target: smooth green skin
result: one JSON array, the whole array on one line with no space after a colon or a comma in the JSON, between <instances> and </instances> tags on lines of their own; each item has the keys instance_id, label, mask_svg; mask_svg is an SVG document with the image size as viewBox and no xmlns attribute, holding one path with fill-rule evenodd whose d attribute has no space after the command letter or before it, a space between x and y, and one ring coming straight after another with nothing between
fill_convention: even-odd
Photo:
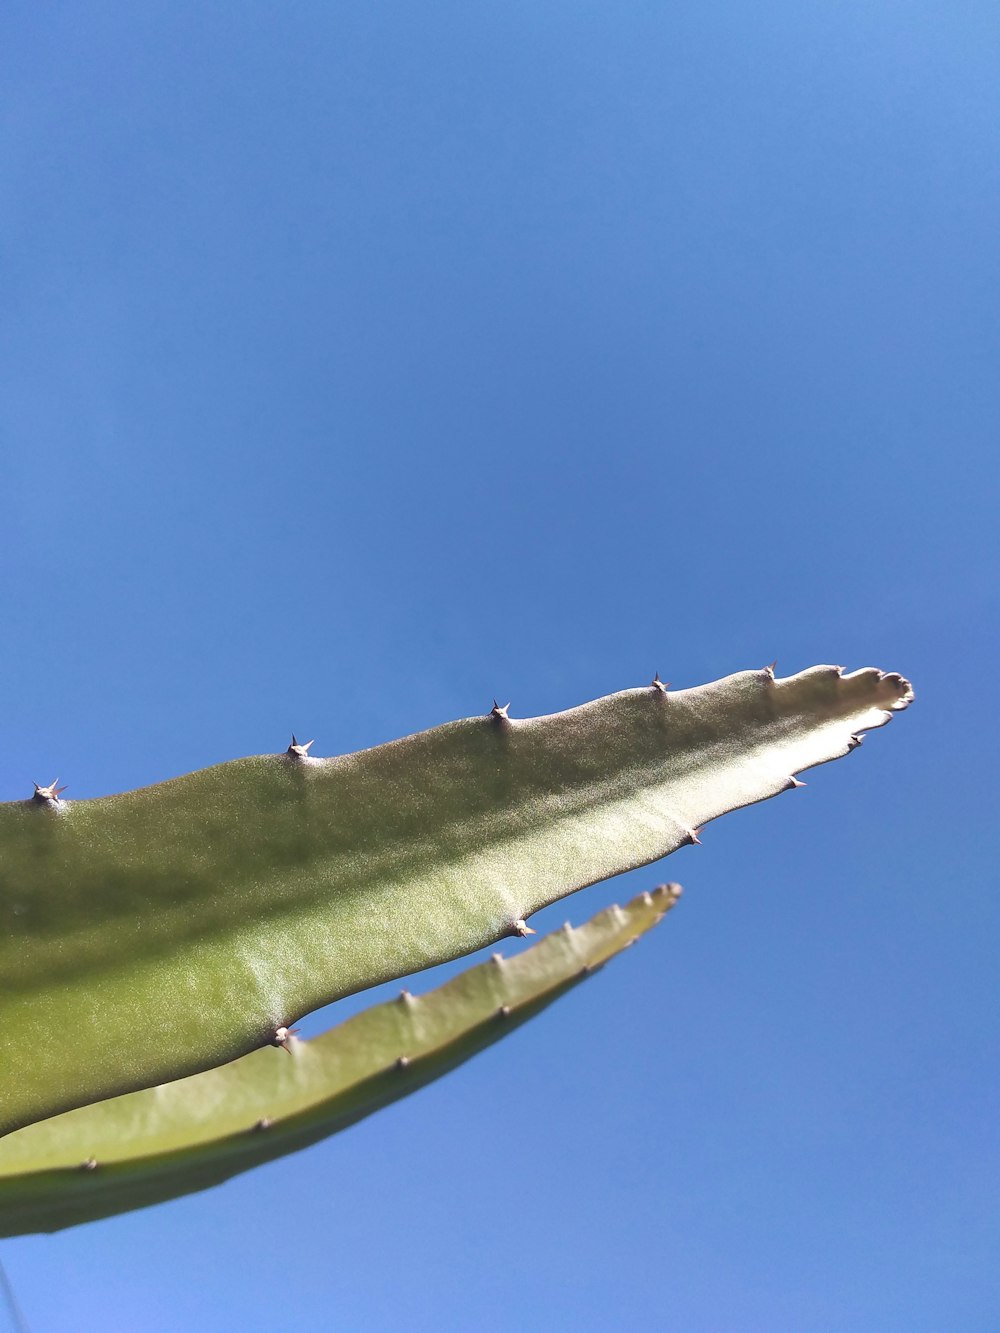
<instances>
[{"instance_id":1,"label":"smooth green skin","mask_svg":"<svg viewBox=\"0 0 1000 1333\"><path fill-rule=\"evenodd\" d=\"M777 681L771 670L741 673L692 690L634 689L549 717L514 722L485 717L457 722L344 758L300 761L281 755L242 759L122 795L45 807L31 801L0 804L0 1134L79 1105L211 1068L267 1043L276 1029L335 998L479 949L511 933L514 922L576 889L654 860L692 840L693 830L721 814L788 789L794 773L848 752L858 731L881 725L913 696L903 678L868 669L846 675L832 666Z\"/></svg>"},{"instance_id":2,"label":"smooth green skin","mask_svg":"<svg viewBox=\"0 0 1000 1333\"><path fill-rule=\"evenodd\" d=\"M287 1050L258 1051L222 1068L69 1112L7 1136L0 1145L0 1237L55 1230L206 1189L259 1164L297 1150L334 1133L437 1078L508 1034L652 928L678 899L679 887L666 884L622 907L611 907L580 928L564 928L515 957L497 955L421 998L407 994L368 1010L313 1041L291 1040Z\"/></svg>"}]
</instances>

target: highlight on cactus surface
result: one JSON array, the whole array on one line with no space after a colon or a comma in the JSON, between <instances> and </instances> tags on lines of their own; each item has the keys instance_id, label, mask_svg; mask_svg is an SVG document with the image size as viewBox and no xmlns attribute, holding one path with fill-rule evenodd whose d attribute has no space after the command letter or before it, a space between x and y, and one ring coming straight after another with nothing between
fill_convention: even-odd
<instances>
[{"instance_id":1,"label":"highlight on cactus surface","mask_svg":"<svg viewBox=\"0 0 1000 1333\"><path fill-rule=\"evenodd\" d=\"M130 1094L169 1101L163 1087L254 1053L291 1072L301 1068L295 1025L300 1016L337 998L531 931L531 914L575 890L695 843L707 822L726 812L802 785L795 774L848 753L866 730L882 725L913 696L899 674L821 666L780 680L769 666L682 691L659 680L545 718L511 718L509 705L354 755L318 759L295 736L280 754L240 759L132 792L89 800L66 800L57 781L0 808L0 1133L5 1151L32 1124ZM392 1069L411 1070L415 1057L405 1050L394 1055ZM213 1150L200 1149L195 1173L207 1173ZM76 1162L101 1164L101 1154L81 1147Z\"/></svg>"}]
</instances>

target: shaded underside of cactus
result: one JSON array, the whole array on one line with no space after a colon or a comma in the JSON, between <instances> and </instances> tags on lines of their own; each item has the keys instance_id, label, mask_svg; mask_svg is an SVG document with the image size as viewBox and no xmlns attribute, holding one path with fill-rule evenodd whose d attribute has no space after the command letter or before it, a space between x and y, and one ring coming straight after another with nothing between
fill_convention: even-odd
<instances>
[{"instance_id":1,"label":"shaded underside of cactus","mask_svg":"<svg viewBox=\"0 0 1000 1333\"><path fill-rule=\"evenodd\" d=\"M367 1010L313 1041L288 1040L285 1050L259 1050L218 1069L71 1111L6 1136L0 1144L0 1236L54 1230L159 1202L212 1186L248 1169L314 1143L427 1084L511 1032L653 927L677 900L678 886L666 884L622 907L609 908L582 927L561 929L518 955L505 958L499 954L422 997L409 994Z\"/></svg>"},{"instance_id":2,"label":"shaded underside of cactus","mask_svg":"<svg viewBox=\"0 0 1000 1333\"><path fill-rule=\"evenodd\" d=\"M267 1044L301 1015L340 996L466 954L521 930L530 913L585 885L650 862L695 839L701 825L725 812L789 789L797 772L847 753L865 729L880 726L913 696L899 675L820 667L780 680L769 670L744 672L696 689L668 692L657 682L548 717L513 721L500 709L350 756L317 761L300 752L238 760L126 794L70 803L52 795L0 806L0 1133L87 1103L205 1070Z\"/></svg>"}]
</instances>

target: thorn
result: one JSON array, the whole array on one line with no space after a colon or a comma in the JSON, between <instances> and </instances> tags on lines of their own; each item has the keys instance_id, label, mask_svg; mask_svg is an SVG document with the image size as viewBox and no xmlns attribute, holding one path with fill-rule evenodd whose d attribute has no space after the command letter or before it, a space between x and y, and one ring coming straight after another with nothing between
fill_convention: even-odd
<instances>
[{"instance_id":1,"label":"thorn","mask_svg":"<svg viewBox=\"0 0 1000 1333\"><path fill-rule=\"evenodd\" d=\"M671 905L677 901L683 894L682 885L672 882L659 885L653 890L654 897L666 897Z\"/></svg>"},{"instance_id":2,"label":"thorn","mask_svg":"<svg viewBox=\"0 0 1000 1333\"><path fill-rule=\"evenodd\" d=\"M299 1032L299 1028L289 1028L282 1026L276 1029L270 1043L276 1047L280 1047L290 1053L290 1039Z\"/></svg>"},{"instance_id":3,"label":"thorn","mask_svg":"<svg viewBox=\"0 0 1000 1333\"><path fill-rule=\"evenodd\" d=\"M494 697L493 706L488 716L495 722L506 722L510 720L508 715L510 706L510 702L501 707Z\"/></svg>"},{"instance_id":4,"label":"thorn","mask_svg":"<svg viewBox=\"0 0 1000 1333\"><path fill-rule=\"evenodd\" d=\"M396 1059L395 1065L396 1069L401 1071L406 1069L410 1063L409 1057L402 1055Z\"/></svg>"},{"instance_id":5,"label":"thorn","mask_svg":"<svg viewBox=\"0 0 1000 1333\"><path fill-rule=\"evenodd\" d=\"M537 933L533 928L529 927L523 919L513 921L510 931L512 935L523 938Z\"/></svg>"},{"instance_id":6,"label":"thorn","mask_svg":"<svg viewBox=\"0 0 1000 1333\"><path fill-rule=\"evenodd\" d=\"M398 999L401 1004L408 1005L414 1002L414 998L408 990L404 988L400 993Z\"/></svg>"},{"instance_id":7,"label":"thorn","mask_svg":"<svg viewBox=\"0 0 1000 1333\"><path fill-rule=\"evenodd\" d=\"M58 778L47 786L42 786L36 782L34 786L33 800L40 804L59 804L60 793L67 789L65 785L60 786Z\"/></svg>"},{"instance_id":8,"label":"thorn","mask_svg":"<svg viewBox=\"0 0 1000 1333\"><path fill-rule=\"evenodd\" d=\"M98 1165L97 1159L91 1156L89 1157L79 1164L79 1170L84 1171L93 1171L97 1169Z\"/></svg>"},{"instance_id":9,"label":"thorn","mask_svg":"<svg viewBox=\"0 0 1000 1333\"><path fill-rule=\"evenodd\" d=\"M260 1132L268 1130L272 1127L273 1122L270 1118L265 1116L256 1121L252 1128L252 1132Z\"/></svg>"},{"instance_id":10,"label":"thorn","mask_svg":"<svg viewBox=\"0 0 1000 1333\"><path fill-rule=\"evenodd\" d=\"M651 688L662 694L666 694L669 687L670 682L662 682L657 671L651 682Z\"/></svg>"},{"instance_id":11,"label":"thorn","mask_svg":"<svg viewBox=\"0 0 1000 1333\"><path fill-rule=\"evenodd\" d=\"M693 829L688 831L681 845L702 845L699 835L700 830L696 829Z\"/></svg>"},{"instance_id":12,"label":"thorn","mask_svg":"<svg viewBox=\"0 0 1000 1333\"><path fill-rule=\"evenodd\" d=\"M803 781L799 780L796 776L792 775L788 780L785 790L790 790L794 788L804 788L808 785Z\"/></svg>"},{"instance_id":13,"label":"thorn","mask_svg":"<svg viewBox=\"0 0 1000 1333\"><path fill-rule=\"evenodd\" d=\"M308 751L315 743L315 739L303 744L299 743L293 732L290 744L286 752L289 757L300 760L306 759L310 757Z\"/></svg>"},{"instance_id":14,"label":"thorn","mask_svg":"<svg viewBox=\"0 0 1000 1333\"><path fill-rule=\"evenodd\" d=\"M587 963L581 967L579 975L582 977L586 977L592 975L597 970L596 965Z\"/></svg>"},{"instance_id":15,"label":"thorn","mask_svg":"<svg viewBox=\"0 0 1000 1333\"><path fill-rule=\"evenodd\" d=\"M863 741L863 737L859 735L856 734L852 735L848 744L848 750L851 751L862 745Z\"/></svg>"},{"instance_id":16,"label":"thorn","mask_svg":"<svg viewBox=\"0 0 1000 1333\"><path fill-rule=\"evenodd\" d=\"M500 1020L504 1020L509 1017L511 1011L508 1005L504 1004L499 1007L496 1012L496 1017Z\"/></svg>"},{"instance_id":17,"label":"thorn","mask_svg":"<svg viewBox=\"0 0 1000 1333\"><path fill-rule=\"evenodd\" d=\"M653 902L652 892L646 891L641 896L642 901L645 906L652 906Z\"/></svg>"},{"instance_id":18,"label":"thorn","mask_svg":"<svg viewBox=\"0 0 1000 1333\"><path fill-rule=\"evenodd\" d=\"M763 668L763 673L772 680L774 680L777 663L777 659L776 659Z\"/></svg>"},{"instance_id":19,"label":"thorn","mask_svg":"<svg viewBox=\"0 0 1000 1333\"><path fill-rule=\"evenodd\" d=\"M505 960L503 955L498 952L494 952L491 956L491 960L495 965L500 966L504 964Z\"/></svg>"}]
</instances>

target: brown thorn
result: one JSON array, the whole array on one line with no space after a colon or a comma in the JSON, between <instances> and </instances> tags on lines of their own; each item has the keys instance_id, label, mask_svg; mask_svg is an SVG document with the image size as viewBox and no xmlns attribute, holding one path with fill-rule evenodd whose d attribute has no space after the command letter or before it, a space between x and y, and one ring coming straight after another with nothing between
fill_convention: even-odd
<instances>
[{"instance_id":1,"label":"brown thorn","mask_svg":"<svg viewBox=\"0 0 1000 1333\"><path fill-rule=\"evenodd\" d=\"M33 783L34 791L32 799L41 804L54 804L59 802L60 794L67 789L65 785L60 786L58 777L49 786L43 786L37 783Z\"/></svg>"},{"instance_id":2,"label":"brown thorn","mask_svg":"<svg viewBox=\"0 0 1000 1333\"><path fill-rule=\"evenodd\" d=\"M657 671L651 682L651 688L661 694L666 694L668 690L670 683L661 681Z\"/></svg>"},{"instance_id":3,"label":"brown thorn","mask_svg":"<svg viewBox=\"0 0 1000 1333\"><path fill-rule=\"evenodd\" d=\"M509 715L510 702L503 706L499 705L497 700L494 698L492 710L490 710L489 717L496 722L505 722L509 721Z\"/></svg>"},{"instance_id":4,"label":"brown thorn","mask_svg":"<svg viewBox=\"0 0 1000 1333\"><path fill-rule=\"evenodd\" d=\"M683 894L682 885L672 882L656 886L653 892L654 896L663 896L667 897L671 905L677 901Z\"/></svg>"},{"instance_id":5,"label":"brown thorn","mask_svg":"<svg viewBox=\"0 0 1000 1333\"><path fill-rule=\"evenodd\" d=\"M510 934L519 937L526 937L538 933L532 928L522 919L518 919L513 922L510 928Z\"/></svg>"},{"instance_id":6,"label":"brown thorn","mask_svg":"<svg viewBox=\"0 0 1000 1333\"><path fill-rule=\"evenodd\" d=\"M302 760L310 757L308 753L309 749L315 744L315 740L300 744L297 740L296 736L293 732L290 744L286 751L286 755L292 758Z\"/></svg>"}]
</instances>

